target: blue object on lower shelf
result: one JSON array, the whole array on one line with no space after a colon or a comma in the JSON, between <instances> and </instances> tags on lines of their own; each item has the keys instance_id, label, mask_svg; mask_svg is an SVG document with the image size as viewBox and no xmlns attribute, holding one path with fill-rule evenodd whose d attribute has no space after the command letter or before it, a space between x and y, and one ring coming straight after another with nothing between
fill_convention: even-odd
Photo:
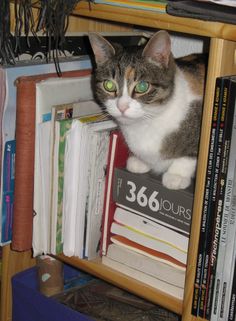
<instances>
[{"instance_id":1,"label":"blue object on lower shelf","mask_svg":"<svg viewBox=\"0 0 236 321\"><path fill-rule=\"evenodd\" d=\"M12 315L12 321L91 321L91 318L71 309L51 298L43 295L39 292L38 288L37 268L33 267L17 274L12 278L12 296L13 300ZM64 268L64 278L66 279L75 277L81 273L80 271L69 266L65 265Z\"/></svg>"}]
</instances>

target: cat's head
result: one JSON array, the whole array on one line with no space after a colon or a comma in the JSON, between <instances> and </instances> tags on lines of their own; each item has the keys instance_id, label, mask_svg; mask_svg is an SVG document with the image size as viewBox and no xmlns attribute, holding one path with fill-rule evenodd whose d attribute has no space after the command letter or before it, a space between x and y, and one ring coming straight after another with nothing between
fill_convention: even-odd
<instances>
[{"instance_id":1,"label":"cat's head","mask_svg":"<svg viewBox=\"0 0 236 321\"><path fill-rule=\"evenodd\" d=\"M123 48L120 46L113 45L100 35L96 33L89 33L89 39L95 56L96 66L94 73L95 87L95 97L101 105L105 106L107 111L121 124L128 124L141 119L150 118L154 115L161 112L163 106L170 97L174 87L175 64L174 59L171 53L171 43L169 34L165 31L156 32L144 47L136 47L133 51L129 48Z\"/></svg>"}]
</instances>

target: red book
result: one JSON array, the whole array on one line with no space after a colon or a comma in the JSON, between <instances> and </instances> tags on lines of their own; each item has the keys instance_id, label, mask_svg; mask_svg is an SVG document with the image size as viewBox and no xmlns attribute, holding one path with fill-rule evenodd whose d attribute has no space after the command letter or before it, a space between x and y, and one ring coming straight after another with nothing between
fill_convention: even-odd
<instances>
[{"instance_id":1,"label":"red book","mask_svg":"<svg viewBox=\"0 0 236 321\"><path fill-rule=\"evenodd\" d=\"M25 251L32 248L32 241L33 221L34 211L33 206L34 184L34 168L35 134L35 118L36 112L35 108L36 96L36 87L37 83L43 80L54 77L54 78L59 76L55 73L42 74L44 75L18 77L16 82L17 94L16 128L16 149L15 172L14 206L13 229L12 246L13 250L21 251ZM89 70L76 70L72 71L67 71L62 73L61 77L79 77L88 75L92 72Z\"/></svg>"},{"instance_id":2,"label":"red book","mask_svg":"<svg viewBox=\"0 0 236 321\"><path fill-rule=\"evenodd\" d=\"M104 209L102 223L101 249L101 254L105 256L107 249L108 245L111 243L110 238L110 230L113 219L114 213L116 208L116 204L112 197L112 190L114 174L114 167L125 167L127 159L129 154L129 150L127 145L120 131L115 131L111 133L109 150L107 171L106 180L105 190Z\"/></svg>"}]
</instances>

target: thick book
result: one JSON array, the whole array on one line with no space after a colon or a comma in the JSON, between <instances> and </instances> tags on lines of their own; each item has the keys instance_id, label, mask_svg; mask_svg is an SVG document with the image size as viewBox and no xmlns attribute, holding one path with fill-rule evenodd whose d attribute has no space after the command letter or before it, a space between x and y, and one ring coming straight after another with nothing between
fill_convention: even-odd
<instances>
[{"instance_id":1,"label":"thick book","mask_svg":"<svg viewBox=\"0 0 236 321\"><path fill-rule=\"evenodd\" d=\"M221 113L222 108L223 86L223 79L219 77L216 80L214 97L212 117L211 124L210 139L210 143L208 153L206 173L202 209L201 226L199 240L197 259L195 277L193 292L192 311L192 315L198 316L201 292L201 284L203 275L204 261L205 250L207 246L206 237L208 229L208 225L210 220L209 215L214 213L209 211L209 208L212 196L213 188L213 180L217 149L218 139L218 133L220 125Z\"/></svg>"},{"instance_id":2,"label":"thick book","mask_svg":"<svg viewBox=\"0 0 236 321\"><path fill-rule=\"evenodd\" d=\"M154 222L149 220L134 213L128 211L121 208L117 207L114 216L114 220L111 226L111 233L113 234L122 236L126 238L139 244L170 256L184 264L186 264L188 245L188 238L184 239L178 232L175 238L176 243L173 240L173 234L171 230Z\"/></svg>"},{"instance_id":3,"label":"thick book","mask_svg":"<svg viewBox=\"0 0 236 321\"><path fill-rule=\"evenodd\" d=\"M63 248L62 237L63 222L62 221L63 217L62 213L63 205L64 170L64 158L67 132L71 128L72 118L81 117L89 114L89 113L93 114L101 112L101 108L92 100L91 101L70 103L56 105L52 107L50 116L51 130L50 136L51 144L50 152L51 166L48 164L51 170L51 178L46 186L43 187L44 194L48 193L50 198L49 207L49 211L51 214L51 235L50 250L52 254L62 253Z\"/></svg>"},{"instance_id":4,"label":"thick book","mask_svg":"<svg viewBox=\"0 0 236 321\"><path fill-rule=\"evenodd\" d=\"M15 250L22 251L31 249L32 245L32 236L33 216L38 214L34 212L33 204L34 200L34 187L35 141L35 123L39 111L36 111L35 105L36 101L36 85L41 81L54 77L58 77L56 73L51 73L34 76L23 76L18 78L16 82L17 92L16 134L16 152L15 175L15 187L14 194L15 202L13 224L13 231L12 248ZM85 76L90 74L90 70L86 69L81 70L67 71L62 73L61 80L65 77L78 77Z\"/></svg>"},{"instance_id":5,"label":"thick book","mask_svg":"<svg viewBox=\"0 0 236 321\"><path fill-rule=\"evenodd\" d=\"M85 76L81 76L75 77L51 77L42 81L37 82L36 87L36 99L35 106L36 110L35 125L35 154L34 177L34 198L33 203L35 215L33 222L33 243L34 255L36 255L44 253L49 253L50 244L51 220L51 201L50 199L51 195L52 159L51 147L53 138L52 128L47 123L50 119L53 105L61 104L65 103L91 99L92 96L92 92L90 84L90 75ZM41 138L44 134L44 126L48 127L49 132L45 136L45 141L41 143L41 152L39 149L39 141L40 143L39 131L41 131ZM44 155L44 149L48 154L47 160L42 168L40 165L39 161ZM44 218L44 222L40 222L42 216ZM44 200L42 197L44 194Z\"/></svg>"},{"instance_id":6,"label":"thick book","mask_svg":"<svg viewBox=\"0 0 236 321\"><path fill-rule=\"evenodd\" d=\"M109 118L104 118L104 115L98 115L96 116L91 116L74 119L70 129L67 134L66 142L65 159L64 184L63 199L64 225L63 250L64 254L69 256L74 255L83 258L84 256L84 245L86 238L85 229L87 218L87 203L89 199L89 193L91 189L89 185L90 181L90 177L89 173L92 165L90 161L90 158L92 150L91 148L92 136L98 134L102 135L106 131L108 132L116 127L115 123ZM108 139L104 138L103 142L108 152ZM100 159L98 157L94 166L98 168ZM104 157L105 163L105 168L107 157ZM100 224L98 224L98 229L100 229ZM101 217L100 212L98 215Z\"/></svg>"},{"instance_id":7,"label":"thick book","mask_svg":"<svg viewBox=\"0 0 236 321\"><path fill-rule=\"evenodd\" d=\"M172 257L183 264L186 264L187 260L187 252L179 249L173 246L172 244L165 242L160 241L157 237L153 237L152 235L149 235L131 227L123 224L122 225L113 221L112 225L111 226L111 233L113 234L122 236L128 238L128 239L144 246L168 255Z\"/></svg>"},{"instance_id":8,"label":"thick book","mask_svg":"<svg viewBox=\"0 0 236 321\"><path fill-rule=\"evenodd\" d=\"M180 233L161 224L160 224L153 220L147 217L118 206L115 211L114 216L114 221L131 229L138 231L144 235L146 235L158 240L161 242L168 244L183 252L187 253L188 247L189 237L182 233Z\"/></svg>"},{"instance_id":9,"label":"thick book","mask_svg":"<svg viewBox=\"0 0 236 321\"><path fill-rule=\"evenodd\" d=\"M209 297L210 301L210 305L208 302L208 308L211 308L211 321L216 321L217 320L220 307L220 301L222 296L223 286L223 271L229 269L230 265L225 265L225 261L232 253L233 244L234 244L236 226L235 223L235 210L234 206L235 202L235 172L236 168L235 164L236 154L236 135L235 131L236 125L236 113L234 112L233 118L233 122L231 140L229 148L228 164L227 169L226 181L224 180L221 182L225 183L224 199L222 201L222 197L219 197L219 201L221 201L222 206L219 208L222 210L222 214L217 214L221 216L221 220L218 221L220 230L220 234L218 237L219 242L218 249L218 253L216 262L216 269L211 272L210 277L210 282L211 282L210 286L213 287L213 293L211 293ZM232 103L235 104L234 99L232 99ZM229 145L229 141L225 145L225 146ZM222 195L222 188L221 193Z\"/></svg>"},{"instance_id":10,"label":"thick book","mask_svg":"<svg viewBox=\"0 0 236 321\"><path fill-rule=\"evenodd\" d=\"M210 222L206 242L210 245L206 248L205 261L202 284L206 287L202 292L203 296L200 300L200 314L202 310L202 302L203 304L203 317L209 319L210 317L216 268L219 246L220 236L222 228L222 220L225 198L225 192L227 180L228 168L231 146L232 137L235 115L236 83L234 78L230 77L224 77L223 98L222 107L223 113L221 117L221 122L219 131L219 135L216 158L216 164L214 172L214 183L212 196L213 202L216 204L209 210L214 213Z\"/></svg>"},{"instance_id":11,"label":"thick book","mask_svg":"<svg viewBox=\"0 0 236 321\"><path fill-rule=\"evenodd\" d=\"M123 168L116 168L115 171L113 187L113 199L119 206L123 206L129 209L147 217L161 224L180 232L184 233L188 235L190 232L192 213L193 197L193 186L191 186L185 190L171 190L164 187L159 176L150 173L142 174L132 173Z\"/></svg>"},{"instance_id":12,"label":"thick book","mask_svg":"<svg viewBox=\"0 0 236 321\"><path fill-rule=\"evenodd\" d=\"M140 253L145 256L149 257L156 261L164 263L182 271L186 271L186 265L175 259L171 256L162 252L161 252L154 250L149 247L144 246L129 239L120 235L112 235L110 239L111 242L118 245L131 250L135 252Z\"/></svg>"},{"instance_id":13,"label":"thick book","mask_svg":"<svg viewBox=\"0 0 236 321\"><path fill-rule=\"evenodd\" d=\"M117 261L130 267L159 279L168 283L174 285L183 289L185 282L185 271L183 270L177 269L174 267L166 264L144 255L136 252L131 249L126 248L120 245L114 243L109 245L106 257L110 258L115 261Z\"/></svg>"},{"instance_id":14,"label":"thick book","mask_svg":"<svg viewBox=\"0 0 236 321\"><path fill-rule=\"evenodd\" d=\"M151 286L151 287L171 296L181 300L183 299L184 289L173 285L162 280L145 273L141 271L119 262L112 259L107 256L103 256L102 259L102 263L107 266L124 274L127 276L137 280L147 285Z\"/></svg>"},{"instance_id":15,"label":"thick book","mask_svg":"<svg viewBox=\"0 0 236 321\"><path fill-rule=\"evenodd\" d=\"M91 147L90 168L89 178L88 199L88 203L86 215L85 247L85 256L89 259L93 259L99 256L99 248L101 236L101 226L103 210L104 195L105 189L105 185L106 173L104 169L106 168L109 148L110 130L106 130L99 133L94 133L92 140L93 140Z\"/></svg>"},{"instance_id":16,"label":"thick book","mask_svg":"<svg viewBox=\"0 0 236 321\"><path fill-rule=\"evenodd\" d=\"M129 150L127 145L122 134L119 130L111 132L110 139L108 155L108 163L106 169L105 193L103 210L102 223L101 229L102 231L100 246L100 254L106 254L108 244L110 243L110 230L113 219L113 217L116 207L116 203L113 199L112 194L112 189L114 177L114 171L115 167L125 167L127 159L129 154Z\"/></svg>"}]
</instances>

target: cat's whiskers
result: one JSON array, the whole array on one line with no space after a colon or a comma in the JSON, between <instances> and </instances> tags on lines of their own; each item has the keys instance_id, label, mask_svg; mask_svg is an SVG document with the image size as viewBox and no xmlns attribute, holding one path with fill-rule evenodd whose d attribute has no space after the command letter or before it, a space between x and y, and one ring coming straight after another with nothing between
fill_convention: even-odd
<instances>
[{"instance_id":1,"label":"cat's whiskers","mask_svg":"<svg viewBox=\"0 0 236 321\"><path fill-rule=\"evenodd\" d=\"M147 120L154 119L155 117L155 115L151 113L145 113L143 117L143 118Z\"/></svg>"}]
</instances>

